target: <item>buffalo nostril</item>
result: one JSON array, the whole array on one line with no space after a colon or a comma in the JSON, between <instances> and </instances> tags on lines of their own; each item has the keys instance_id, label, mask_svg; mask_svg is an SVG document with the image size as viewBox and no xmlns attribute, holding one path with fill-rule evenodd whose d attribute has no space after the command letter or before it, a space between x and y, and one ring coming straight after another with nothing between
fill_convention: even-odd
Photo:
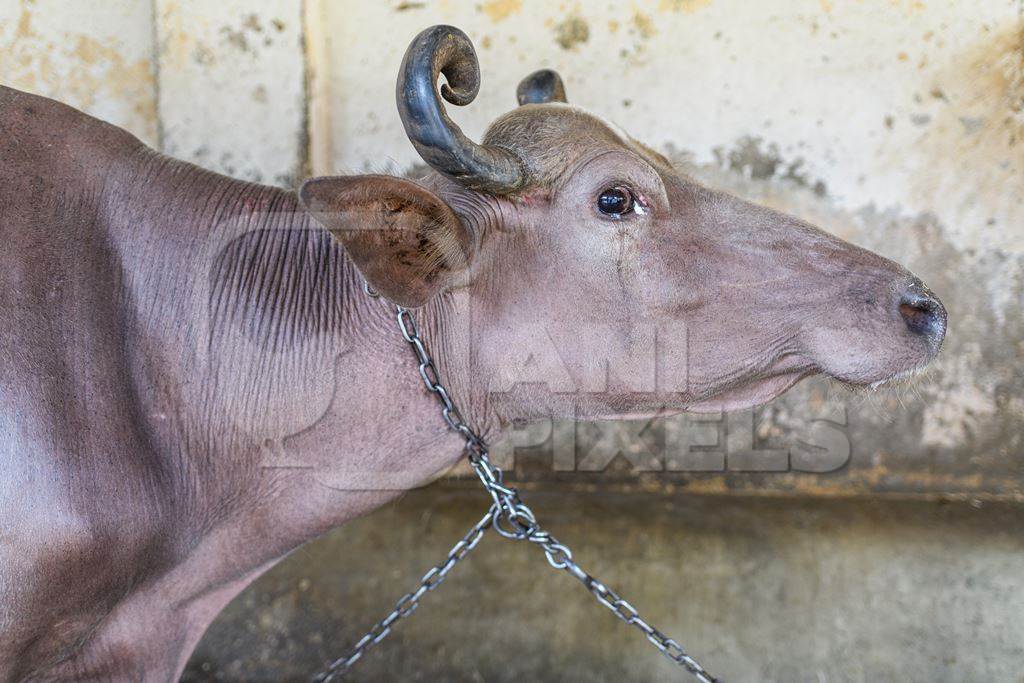
<instances>
[{"instance_id":1,"label":"buffalo nostril","mask_svg":"<svg viewBox=\"0 0 1024 683\"><path fill-rule=\"evenodd\" d=\"M914 291L912 290L904 293L900 300L899 311L909 330L914 333L925 336L934 341L940 341L945 334L946 312L940 301L925 291Z\"/></svg>"}]
</instances>

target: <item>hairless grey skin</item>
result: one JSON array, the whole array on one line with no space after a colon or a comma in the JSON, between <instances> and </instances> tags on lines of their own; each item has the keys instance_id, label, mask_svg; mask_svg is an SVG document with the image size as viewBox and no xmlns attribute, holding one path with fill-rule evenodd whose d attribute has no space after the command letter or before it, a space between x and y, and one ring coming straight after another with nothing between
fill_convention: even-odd
<instances>
[{"instance_id":1,"label":"hairless grey skin","mask_svg":"<svg viewBox=\"0 0 1024 683\"><path fill-rule=\"evenodd\" d=\"M945 312L936 298L904 268L795 219L704 187L673 170L664 158L602 120L564 103L564 89L553 73L530 77L519 90L525 104L496 120L478 146L452 125L433 89L438 71L446 75L445 99L466 105L480 85L476 57L464 33L434 26L414 41L399 77L399 110L414 145L436 170L416 181L384 176L317 178L293 192L230 179L154 153L127 133L56 102L0 87L0 306L6 323L0 329L0 681L174 681L206 626L236 593L298 545L441 473L460 458L460 438L446 431L385 305L362 294L362 281L415 312L448 386L469 420L493 440L510 421L541 417L624 418L668 411L733 409L769 401L802 378L820 372L851 385L873 385L921 368L936 355L945 331ZM685 374L686 382L638 390L615 380L596 388L587 378L595 356L635 359L650 329L686 331L656 359L660 372ZM540 330L557 350L566 387L509 381L510 353L534 343Z\"/></svg>"}]
</instances>

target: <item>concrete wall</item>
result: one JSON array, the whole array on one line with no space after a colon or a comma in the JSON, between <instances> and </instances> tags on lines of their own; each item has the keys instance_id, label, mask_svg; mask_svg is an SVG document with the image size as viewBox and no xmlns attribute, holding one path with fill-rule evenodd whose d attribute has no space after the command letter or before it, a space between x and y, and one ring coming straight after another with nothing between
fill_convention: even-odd
<instances>
[{"instance_id":1,"label":"concrete wall","mask_svg":"<svg viewBox=\"0 0 1024 683\"><path fill-rule=\"evenodd\" d=\"M291 0L224 0L214 3L198 0L156 0L156 52L159 77L159 118L161 123L163 152L227 174L252 181L289 186L301 181L306 158L304 34L300 4Z\"/></svg>"},{"instance_id":2,"label":"concrete wall","mask_svg":"<svg viewBox=\"0 0 1024 683\"><path fill-rule=\"evenodd\" d=\"M728 683L1022 683L1024 648L1024 509L1014 505L730 497L534 492L534 509L574 550L576 558ZM570 576L551 570L539 550L491 536L384 642L355 668L351 681L444 681L502 683L646 683L691 680L654 652L645 639L608 613ZM185 676L186 681L308 681L324 662L345 652L478 518L486 502L478 491L420 491L301 550L233 602L203 640Z\"/></svg>"},{"instance_id":3,"label":"concrete wall","mask_svg":"<svg viewBox=\"0 0 1024 683\"><path fill-rule=\"evenodd\" d=\"M408 171L417 160L402 131L393 100L394 76L409 38L426 25L447 21L466 30L477 45L484 76L478 101L451 114L473 138L514 102L515 85L524 74L546 65L563 73L571 101L616 121L706 182L787 211L908 265L939 293L951 315L944 354L923 379L872 393L851 394L821 381L809 381L763 409L709 419L685 416L649 425L537 425L517 431L498 450L520 479L555 508L544 518L589 549L590 563L631 582L639 605L663 608L674 631L734 680L1021 680L1020 548L1007 539L1023 530L1017 512L982 518L971 505L906 507L888 498L955 499L986 506L1024 501L1024 5L1024 1L827 0L461 1L252 0L245 2L0 0L0 81L61 99L121 125L170 154L240 177L289 187L311 173ZM432 562L480 503L455 482L432 487L297 554L241 598L205 640L189 673L193 680L277 680L305 674L347 642ZM651 680L668 674L581 598L546 589L500 570L506 564L541 573L525 548L497 549L493 541L478 564L441 590L472 608L462 613L438 599L359 680L424 679ZM646 551L662 558L659 570L615 550L608 527L642 539ZM492 622L509 625L478 644L468 636ZM739 500L737 493L788 496L772 504ZM443 520L443 535L416 521L422 515ZM521 604L502 594L503 585L528 591ZM540 618L564 603L573 620ZM685 520L660 511L663 506L683 506ZM787 568L762 581L761 565ZM614 496L618 506L594 506L597 497ZM823 502L839 495L860 503ZM680 575L694 581L667 588Z\"/></svg>"},{"instance_id":4,"label":"concrete wall","mask_svg":"<svg viewBox=\"0 0 1024 683\"><path fill-rule=\"evenodd\" d=\"M62 0L3 0L0 4L0 80L6 85L53 97L126 128L149 144L158 144L155 66L153 58L153 38L154 16L150 3L127 0L73 3Z\"/></svg>"}]
</instances>

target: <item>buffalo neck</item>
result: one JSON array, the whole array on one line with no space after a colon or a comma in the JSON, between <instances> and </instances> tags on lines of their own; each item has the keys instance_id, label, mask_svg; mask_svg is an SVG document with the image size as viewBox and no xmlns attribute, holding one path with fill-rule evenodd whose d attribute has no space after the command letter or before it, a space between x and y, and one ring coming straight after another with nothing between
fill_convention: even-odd
<instances>
[{"instance_id":1,"label":"buffalo neck","mask_svg":"<svg viewBox=\"0 0 1024 683\"><path fill-rule=\"evenodd\" d=\"M423 388L413 354L397 329L392 306L364 294L362 281L340 246L301 209L293 192L223 177L149 152L106 195L104 204L124 279L122 306L129 310L127 361L134 372L145 428L169 465L174 496L190 527L208 529L243 518L274 525L273 551L283 551L408 489L425 484L458 460L461 443L442 421L436 399ZM468 415L484 415L468 394L464 348L454 307L443 297L414 313L447 383Z\"/></svg>"}]
</instances>

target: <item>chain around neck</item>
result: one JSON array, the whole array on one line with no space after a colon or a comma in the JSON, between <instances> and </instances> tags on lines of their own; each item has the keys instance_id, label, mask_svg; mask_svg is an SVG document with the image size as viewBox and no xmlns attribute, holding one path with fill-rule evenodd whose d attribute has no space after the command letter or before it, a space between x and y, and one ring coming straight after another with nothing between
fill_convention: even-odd
<instances>
[{"instance_id":1,"label":"chain around neck","mask_svg":"<svg viewBox=\"0 0 1024 683\"><path fill-rule=\"evenodd\" d=\"M425 386L439 401L442 418L451 429L463 436L466 457L492 500L488 511L450 550L445 560L424 575L416 589L400 598L392 612L361 638L349 653L331 663L315 680L326 683L346 674L367 651L386 637L396 622L414 612L422 597L442 583L452 568L475 548L489 527L505 538L528 541L542 549L551 568L565 571L583 584L600 604L612 611L619 619L643 633L651 644L670 660L690 673L701 683L723 683L713 677L675 641L644 620L633 606L574 562L572 551L539 525L534 513L521 499L517 489L503 482L503 471L491 463L486 442L465 420L440 379L440 374L419 333L412 315L408 309L395 305L396 320L402 336L412 349L418 361L419 374ZM364 282L365 293L375 299L379 296Z\"/></svg>"}]
</instances>

